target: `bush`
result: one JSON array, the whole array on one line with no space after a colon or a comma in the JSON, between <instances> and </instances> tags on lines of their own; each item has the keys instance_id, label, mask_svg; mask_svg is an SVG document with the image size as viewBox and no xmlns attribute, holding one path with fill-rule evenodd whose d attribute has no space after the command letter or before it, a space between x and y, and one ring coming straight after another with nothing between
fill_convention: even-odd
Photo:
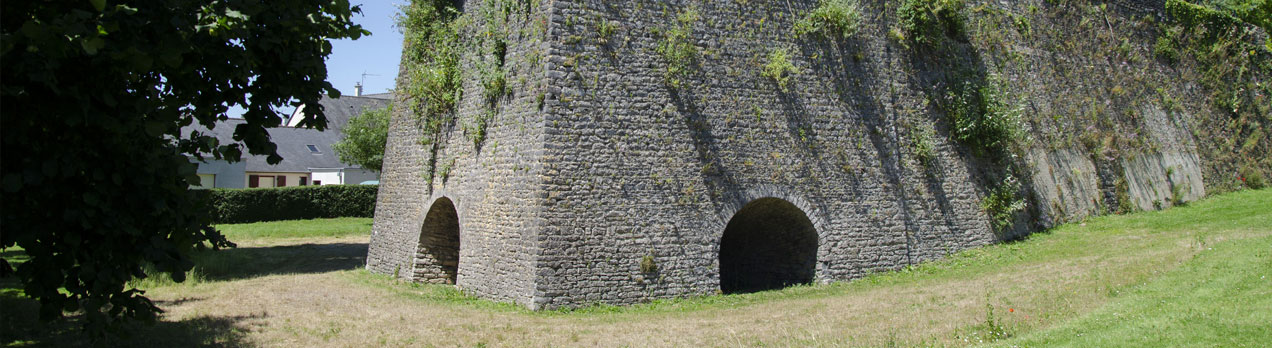
<instances>
[{"instance_id":1,"label":"bush","mask_svg":"<svg viewBox=\"0 0 1272 348\"><path fill-rule=\"evenodd\" d=\"M908 38L916 42L930 44L937 43L942 37L958 38L964 36L964 24L966 20L962 12L964 5L963 0L905 0L898 9L898 15L901 29Z\"/></svg>"},{"instance_id":2,"label":"bush","mask_svg":"<svg viewBox=\"0 0 1272 348\"><path fill-rule=\"evenodd\" d=\"M1018 110L1003 100L1006 92L1002 83L993 77L983 82L975 83L965 76L963 82L953 84L943 100L938 105L950 118L954 126L952 132L955 139L968 146L978 155L998 157L1006 154L1010 146L1020 134Z\"/></svg>"},{"instance_id":3,"label":"bush","mask_svg":"<svg viewBox=\"0 0 1272 348\"><path fill-rule=\"evenodd\" d=\"M214 223L243 223L284 220L347 217L373 217L378 185L325 185L275 188L231 189L211 189L206 191L214 212Z\"/></svg>"},{"instance_id":4,"label":"bush","mask_svg":"<svg viewBox=\"0 0 1272 348\"><path fill-rule=\"evenodd\" d=\"M859 29L861 13L855 0L820 0L818 7L808 13L805 17L796 23L796 32L801 35L813 33L819 33L828 38L840 37L846 39L856 34Z\"/></svg>"},{"instance_id":5,"label":"bush","mask_svg":"<svg viewBox=\"0 0 1272 348\"><path fill-rule=\"evenodd\" d=\"M1244 185L1251 189L1258 190L1264 188L1266 185L1264 178L1261 172L1252 168L1248 168L1240 172L1240 177Z\"/></svg>"},{"instance_id":6,"label":"bush","mask_svg":"<svg viewBox=\"0 0 1272 348\"><path fill-rule=\"evenodd\" d=\"M1020 182L1013 177L1009 175L996 187L991 190L987 196L983 198L981 205L982 209L986 212L990 219L993 230L999 233L1006 232L1012 225L1016 215L1026 207L1026 203L1020 196L1021 186Z\"/></svg>"},{"instance_id":7,"label":"bush","mask_svg":"<svg viewBox=\"0 0 1272 348\"><path fill-rule=\"evenodd\" d=\"M1174 42L1170 38L1163 36L1164 37L1159 37L1154 46L1154 54L1159 58L1171 64L1178 62L1179 58L1179 53L1175 46Z\"/></svg>"}]
</instances>

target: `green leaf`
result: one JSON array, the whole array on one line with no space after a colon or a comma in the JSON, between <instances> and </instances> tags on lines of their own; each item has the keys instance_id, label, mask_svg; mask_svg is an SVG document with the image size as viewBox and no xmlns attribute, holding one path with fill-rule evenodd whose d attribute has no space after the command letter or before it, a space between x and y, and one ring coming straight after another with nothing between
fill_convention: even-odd
<instances>
[{"instance_id":1,"label":"green leaf","mask_svg":"<svg viewBox=\"0 0 1272 348\"><path fill-rule=\"evenodd\" d=\"M81 40L81 45L85 52L89 55L96 55L101 48L105 46L105 41L100 38L94 38Z\"/></svg>"},{"instance_id":2,"label":"green leaf","mask_svg":"<svg viewBox=\"0 0 1272 348\"><path fill-rule=\"evenodd\" d=\"M99 12L104 11L106 3L105 0L89 0L90 4L94 7L95 10Z\"/></svg>"}]
</instances>

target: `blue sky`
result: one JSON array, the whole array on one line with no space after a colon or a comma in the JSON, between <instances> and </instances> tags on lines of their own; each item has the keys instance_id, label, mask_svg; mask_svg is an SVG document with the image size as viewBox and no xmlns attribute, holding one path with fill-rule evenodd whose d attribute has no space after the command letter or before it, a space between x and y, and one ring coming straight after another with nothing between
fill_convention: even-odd
<instances>
[{"instance_id":1,"label":"blue sky","mask_svg":"<svg viewBox=\"0 0 1272 348\"><path fill-rule=\"evenodd\" d=\"M333 41L333 52L327 60L328 80L345 95L352 95L354 91L354 84L361 80L363 72L367 73L364 84L364 94L383 93L393 89L399 66L403 36L394 25L399 4L406 3L406 0L371 0L363 2L361 6L362 12L360 16L355 15L354 22L372 32L372 36L365 36L357 40L343 40Z\"/></svg>"},{"instance_id":2,"label":"blue sky","mask_svg":"<svg viewBox=\"0 0 1272 348\"><path fill-rule=\"evenodd\" d=\"M363 80L364 94L384 93L394 88L396 77L398 72L402 46L403 35L395 26L395 17L398 12L399 4L404 4L408 0L368 0L361 4L362 15L354 15L354 21L373 33L355 40L348 39L332 41L333 51L327 60L328 81L344 95L353 95L355 83ZM241 107L233 107L228 113L230 117L240 117L244 111ZM286 113L293 112L289 106L279 110ZM364 81L362 73L367 74ZM356 5L358 1L351 1Z\"/></svg>"}]
</instances>

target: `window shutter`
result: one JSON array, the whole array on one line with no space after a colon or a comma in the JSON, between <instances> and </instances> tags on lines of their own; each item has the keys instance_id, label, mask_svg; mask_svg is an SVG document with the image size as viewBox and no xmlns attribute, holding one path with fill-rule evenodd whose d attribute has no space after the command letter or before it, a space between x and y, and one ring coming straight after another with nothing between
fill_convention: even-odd
<instances>
[{"instance_id":1,"label":"window shutter","mask_svg":"<svg viewBox=\"0 0 1272 348\"><path fill-rule=\"evenodd\" d=\"M285 187L286 185L286 176L277 176L277 187Z\"/></svg>"},{"instance_id":2,"label":"window shutter","mask_svg":"<svg viewBox=\"0 0 1272 348\"><path fill-rule=\"evenodd\" d=\"M307 177L300 177L299 180L299 186L306 186L307 184Z\"/></svg>"},{"instance_id":3,"label":"window shutter","mask_svg":"<svg viewBox=\"0 0 1272 348\"><path fill-rule=\"evenodd\" d=\"M248 187L250 188L254 188L259 187L259 176L257 175L251 175L249 176L249 180Z\"/></svg>"}]
</instances>

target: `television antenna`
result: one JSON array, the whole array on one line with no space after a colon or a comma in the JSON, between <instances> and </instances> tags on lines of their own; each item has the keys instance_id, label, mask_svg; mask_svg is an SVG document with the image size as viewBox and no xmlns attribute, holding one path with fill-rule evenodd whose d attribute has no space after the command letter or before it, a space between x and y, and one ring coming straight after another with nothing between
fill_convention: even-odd
<instances>
[{"instance_id":1,"label":"television antenna","mask_svg":"<svg viewBox=\"0 0 1272 348\"><path fill-rule=\"evenodd\" d=\"M364 85L366 77L369 76L382 76L378 74L370 74L365 71L361 74L361 80L359 81L359 85Z\"/></svg>"},{"instance_id":2,"label":"television antenna","mask_svg":"<svg viewBox=\"0 0 1272 348\"><path fill-rule=\"evenodd\" d=\"M355 84L355 91L354 96L361 96L363 89L365 80L367 76L381 76L377 74L368 74L365 70L361 75L360 81Z\"/></svg>"}]
</instances>

